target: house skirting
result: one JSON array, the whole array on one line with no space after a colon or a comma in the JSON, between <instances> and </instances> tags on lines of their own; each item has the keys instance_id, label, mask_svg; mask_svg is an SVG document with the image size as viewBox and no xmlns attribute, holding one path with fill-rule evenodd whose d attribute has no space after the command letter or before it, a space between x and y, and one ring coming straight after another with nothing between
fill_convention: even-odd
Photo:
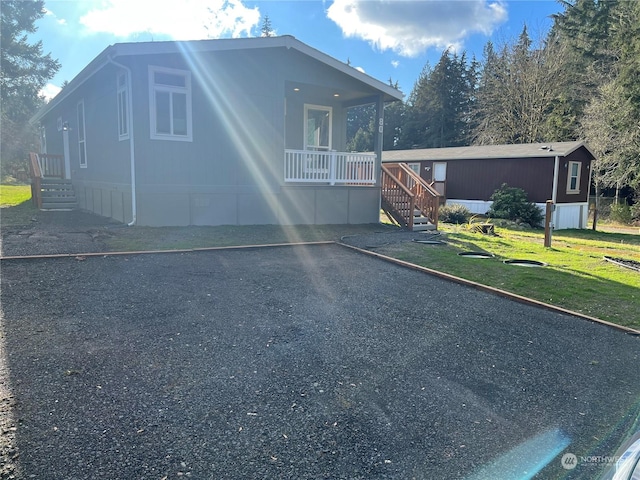
<instances>
[{"instance_id":1,"label":"house skirting","mask_svg":"<svg viewBox=\"0 0 640 480\"><path fill-rule=\"evenodd\" d=\"M79 208L83 210L87 211L125 223L130 222L132 218L131 197L131 186L128 184L113 184L92 182L74 181L73 185Z\"/></svg>"},{"instance_id":2,"label":"house skirting","mask_svg":"<svg viewBox=\"0 0 640 480\"><path fill-rule=\"evenodd\" d=\"M555 230L579 228L586 228L588 221L588 202L577 202L575 203L562 203L556 204L552 222ZM447 199L446 205L458 204L463 205L468 208L471 213L483 215L488 211L493 202L491 201L454 199ZM544 215L546 207L545 203L535 203L541 209Z\"/></svg>"},{"instance_id":3,"label":"house skirting","mask_svg":"<svg viewBox=\"0 0 640 480\"><path fill-rule=\"evenodd\" d=\"M239 192L227 188L209 191L200 187L196 192L182 192L174 190L170 192L146 191L142 187L138 191L137 225L149 226L224 225L249 225L272 224L289 225L312 224L352 224L375 223L379 222L379 205L380 189L376 187L307 186L283 186L272 192L265 192L251 189Z\"/></svg>"}]
</instances>

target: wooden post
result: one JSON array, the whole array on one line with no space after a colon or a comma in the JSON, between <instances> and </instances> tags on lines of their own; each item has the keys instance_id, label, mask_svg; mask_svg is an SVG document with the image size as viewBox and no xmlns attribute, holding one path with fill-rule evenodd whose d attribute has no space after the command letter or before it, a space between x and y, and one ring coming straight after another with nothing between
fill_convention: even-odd
<instances>
[{"instance_id":1,"label":"wooden post","mask_svg":"<svg viewBox=\"0 0 640 480\"><path fill-rule=\"evenodd\" d=\"M546 202L545 223L544 227L545 229L544 246L548 248L551 247L552 238L551 217L552 219L553 207L554 205L552 200L547 200Z\"/></svg>"}]
</instances>

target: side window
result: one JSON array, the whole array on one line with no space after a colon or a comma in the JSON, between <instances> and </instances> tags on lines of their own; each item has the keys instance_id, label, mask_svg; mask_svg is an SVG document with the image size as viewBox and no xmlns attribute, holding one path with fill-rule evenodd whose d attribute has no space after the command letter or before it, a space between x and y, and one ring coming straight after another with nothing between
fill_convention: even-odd
<instances>
[{"instance_id":1,"label":"side window","mask_svg":"<svg viewBox=\"0 0 640 480\"><path fill-rule=\"evenodd\" d=\"M568 164L567 192L569 194L575 194L580 192L580 180L581 166L581 162L570 161Z\"/></svg>"},{"instance_id":2,"label":"side window","mask_svg":"<svg viewBox=\"0 0 640 480\"><path fill-rule=\"evenodd\" d=\"M421 175L421 164L419 163L408 163L407 166L414 172L419 176Z\"/></svg>"},{"instance_id":3,"label":"side window","mask_svg":"<svg viewBox=\"0 0 640 480\"><path fill-rule=\"evenodd\" d=\"M192 132L191 81L191 74L187 71L149 66L150 116L151 139L156 139L192 141Z\"/></svg>"},{"instance_id":4,"label":"side window","mask_svg":"<svg viewBox=\"0 0 640 480\"><path fill-rule=\"evenodd\" d=\"M86 144L85 133L85 118L84 103L82 99L77 105L77 122L78 142L79 160L79 164L81 168L86 168L87 166Z\"/></svg>"},{"instance_id":5,"label":"side window","mask_svg":"<svg viewBox=\"0 0 640 480\"><path fill-rule=\"evenodd\" d=\"M129 138L128 102L127 77L125 73L119 73L117 76L117 97L118 119L118 132L119 140L125 140Z\"/></svg>"},{"instance_id":6,"label":"side window","mask_svg":"<svg viewBox=\"0 0 640 480\"><path fill-rule=\"evenodd\" d=\"M40 152L47 154L47 150L46 127L42 126L40 128Z\"/></svg>"},{"instance_id":7,"label":"side window","mask_svg":"<svg viewBox=\"0 0 640 480\"><path fill-rule=\"evenodd\" d=\"M304 131L305 137L304 150L329 151L332 147L332 108L326 106L304 105L305 120Z\"/></svg>"}]
</instances>

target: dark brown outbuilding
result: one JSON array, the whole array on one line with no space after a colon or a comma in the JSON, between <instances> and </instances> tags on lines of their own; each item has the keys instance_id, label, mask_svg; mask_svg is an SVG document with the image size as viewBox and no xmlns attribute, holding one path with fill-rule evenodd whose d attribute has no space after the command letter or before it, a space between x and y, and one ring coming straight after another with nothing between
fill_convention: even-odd
<instances>
[{"instance_id":1,"label":"dark brown outbuilding","mask_svg":"<svg viewBox=\"0 0 640 480\"><path fill-rule=\"evenodd\" d=\"M434 182L434 186L446 199L446 204L464 204L474 213L484 214L491 205L490 198L494 191L505 183L512 187L519 187L527 192L529 200L543 206L548 199L557 204L553 223L556 229L571 228L584 228L587 223L591 162L596 158L583 141L541 144L499 145L384 151L382 161L390 163L405 162L426 180Z\"/></svg>"}]
</instances>

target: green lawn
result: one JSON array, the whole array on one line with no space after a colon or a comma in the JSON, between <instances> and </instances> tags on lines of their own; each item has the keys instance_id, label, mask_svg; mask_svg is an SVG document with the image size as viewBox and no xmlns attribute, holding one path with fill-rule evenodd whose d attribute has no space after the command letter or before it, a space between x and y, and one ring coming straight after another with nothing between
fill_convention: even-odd
<instances>
[{"instance_id":1,"label":"green lawn","mask_svg":"<svg viewBox=\"0 0 640 480\"><path fill-rule=\"evenodd\" d=\"M30 185L0 185L0 207L16 206L26 201L31 199L31 190Z\"/></svg>"},{"instance_id":2,"label":"green lawn","mask_svg":"<svg viewBox=\"0 0 640 480\"><path fill-rule=\"evenodd\" d=\"M540 231L520 231L503 228L496 228L497 237L468 232L462 227L441 225L440 229L446 236L447 246L431 246L415 243L389 246L379 252L396 258L541 301L640 330L640 273L605 261L603 255L640 261L640 235L597 232L589 230L569 230L555 232L551 249L543 246L544 234ZM504 259L527 259L545 262L549 266L542 268L528 268L503 264ZM484 251L496 256L490 259L478 259L462 258L456 254L463 251Z\"/></svg>"},{"instance_id":3,"label":"green lawn","mask_svg":"<svg viewBox=\"0 0 640 480\"><path fill-rule=\"evenodd\" d=\"M19 225L26 225L30 223L31 218L37 213L37 209L33 205L31 201L31 189L30 185L0 185L0 226Z\"/></svg>"}]
</instances>

